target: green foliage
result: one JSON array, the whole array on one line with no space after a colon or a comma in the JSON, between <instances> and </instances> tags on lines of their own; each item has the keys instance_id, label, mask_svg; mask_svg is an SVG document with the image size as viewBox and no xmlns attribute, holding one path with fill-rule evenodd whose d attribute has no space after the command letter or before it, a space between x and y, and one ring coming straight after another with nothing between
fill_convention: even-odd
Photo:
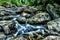
<instances>
[{"instance_id":1,"label":"green foliage","mask_svg":"<svg viewBox=\"0 0 60 40\"><path fill-rule=\"evenodd\" d=\"M44 8L40 5L36 7L38 10L42 10Z\"/></svg>"},{"instance_id":2,"label":"green foliage","mask_svg":"<svg viewBox=\"0 0 60 40\"><path fill-rule=\"evenodd\" d=\"M43 11L45 11L47 9L45 8L47 4L50 4L56 2L56 0L55 1L53 0L0 0L0 5L7 6L13 4L14 4L18 6L23 5L31 6L35 6L38 10ZM57 12L60 13L60 10ZM60 9L59 7L58 9Z\"/></svg>"},{"instance_id":3,"label":"green foliage","mask_svg":"<svg viewBox=\"0 0 60 40\"><path fill-rule=\"evenodd\" d=\"M30 5L30 4L29 0L25 0L25 5Z\"/></svg>"},{"instance_id":4,"label":"green foliage","mask_svg":"<svg viewBox=\"0 0 60 40\"><path fill-rule=\"evenodd\" d=\"M0 5L2 5L2 1L0 0Z\"/></svg>"},{"instance_id":5,"label":"green foliage","mask_svg":"<svg viewBox=\"0 0 60 40\"><path fill-rule=\"evenodd\" d=\"M11 0L11 3L17 5L21 5L22 3L18 0Z\"/></svg>"},{"instance_id":6,"label":"green foliage","mask_svg":"<svg viewBox=\"0 0 60 40\"><path fill-rule=\"evenodd\" d=\"M35 5L35 4L43 3L44 4L47 0L0 0L0 5L3 5L4 2L9 4L22 5L25 4L25 5ZM49 0L48 1L49 1Z\"/></svg>"}]
</instances>

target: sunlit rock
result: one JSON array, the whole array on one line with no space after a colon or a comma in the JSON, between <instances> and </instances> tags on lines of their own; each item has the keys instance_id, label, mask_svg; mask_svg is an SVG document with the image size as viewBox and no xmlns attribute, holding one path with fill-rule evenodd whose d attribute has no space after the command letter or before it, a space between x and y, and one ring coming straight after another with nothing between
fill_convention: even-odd
<instances>
[{"instance_id":1,"label":"sunlit rock","mask_svg":"<svg viewBox=\"0 0 60 40\"><path fill-rule=\"evenodd\" d=\"M58 34L59 36L60 34L60 18L53 20L47 23L47 27L50 31Z\"/></svg>"},{"instance_id":2,"label":"sunlit rock","mask_svg":"<svg viewBox=\"0 0 60 40\"><path fill-rule=\"evenodd\" d=\"M41 12L43 13L39 13L35 15L28 20L30 24L31 22L31 21L35 23L41 23L42 22L51 20L51 19L48 13Z\"/></svg>"}]
</instances>

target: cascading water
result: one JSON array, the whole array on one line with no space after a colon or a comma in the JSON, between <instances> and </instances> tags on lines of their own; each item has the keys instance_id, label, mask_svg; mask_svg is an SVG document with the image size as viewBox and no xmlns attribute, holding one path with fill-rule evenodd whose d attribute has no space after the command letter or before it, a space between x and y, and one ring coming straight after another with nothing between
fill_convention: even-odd
<instances>
[{"instance_id":1,"label":"cascading water","mask_svg":"<svg viewBox=\"0 0 60 40\"><path fill-rule=\"evenodd\" d=\"M14 26L16 29L13 29L16 30L16 32L12 34L12 36L9 37L9 38L7 37L7 40L10 40L11 38L19 36L19 35L31 35L34 36L34 34L38 34L38 33L41 34L43 37L45 35L47 36L47 35L60 35L59 33L56 32L51 32L52 31L47 28L48 27L47 24L39 24L39 25L36 25L36 24L32 25L28 23L29 18L30 20L33 20L32 22L35 21L35 23L37 23L37 22L41 22L41 21L44 23L45 20L47 21L47 20L50 21L51 19L50 17L51 15L50 13L52 13L53 15L54 15L55 18L54 19L59 17L56 16L56 14L53 14L54 13L56 12L53 10L53 7L52 8L50 7L50 10L49 7L47 6L47 10L48 10L48 12L50 12L49 14L48 13L39 13L39 12L37 12L38 14L36 15L36 14L34 14L35 16L32 15L32 17L30 17L31 14L32 14L33 12L31 11L31 8L29 10L26 7L22 7L23 11L21 10L21 7L15 7L20 9L18 9L19 11L18 11L18 14L17 11L14 10L18 10L13 8L13 9L10 9L10 8L4 8L4 10L9 13L9 15L8 18L13 18L11 20L15 22L14 24L16 25ZM21 21L26 22L24 24L20 23ZM25 11L28 10L28 12ZM3 18L6 17L4 16ZM29 16L27 17L27 15ZM4 18L3 20L5 20ZM9 21L10 19L8 19ZM23 20L26 19L26 20ZM25 10L24 9L25 8ZM1 10L1 11L3 11ZM36 11L34 13L35 13ZM23 14L25 14L23 15ZM50 14L50 16L49 15ZM19 19L19 18L21 18ZM18 21L18 20L20 20ZM35 10L35 9L34 9ZM32 12L32 13L31 13ZM2 18L1 19L2 19ZM45 19L46 18L46 19ZM7 20L7 19L6 20ZM38 21L37 21L38 20ZM19 21L20 21L20 22ZM50 27L50 26L49 26ZM57 29L57 28L56 29Z\"/></svg>"}]
</instances>

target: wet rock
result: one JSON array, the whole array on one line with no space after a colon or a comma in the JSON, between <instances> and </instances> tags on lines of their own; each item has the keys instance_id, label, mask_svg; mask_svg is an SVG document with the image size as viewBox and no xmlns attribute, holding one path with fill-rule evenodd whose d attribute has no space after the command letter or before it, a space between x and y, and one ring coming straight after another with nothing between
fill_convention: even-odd
<instances>
[{"instance_id":1,"label":"wet rock","mask_svg":"<svg viewBox=\"0 0 60 40\"><path fill-rule=\"evenodd\" d=\"M18 20L18 22L22 23L26 23L26 18L24 17L20 17L16 20Z\"/></svg>"},{"instance_id":2,"label":"wet rock","mask_svg":"<svg viewBox=\"0 0 60 40\"><path fill-rule=\"evenodd\" d=\"M47 23L47 26L50 31L52 31L60 33L60 18L53 20Z\"/></svg>"},{"instance_id":3,"label":"wet rock","mask_svg":"<svg viewBox=\"0 0 60 40\"><path fill-rule=\"evenodd\" d=\"M31 14L23 12L21 15L22 16L28 18L32 15Z\"/></svg>"},{"instance_id":4,"label":"wet rock","mask_svg":"<svg viewBox=\"0 0 60 40\"><path fill-rule=\"evenodd\" d=\"M30 24L32 22L37 23L41 23L42 22L51 20L51 19L48 13L40 12L42 13L39 13L35 15L28 20Z\"/></svg>"},{"instance_id":5,"label":"wet rock","mask_svg":"<svg viewBox=\"0 0 60 40\"><path fill-rule=\"evenodd\" d=\"M34 36L30 35L29 36L29 40L42 40L43 37L39 34L35 34Z\"/></svg>"},{"instance_id":6,"label":"wet rock","mask_svg":"<svg viewBox=\"0 0 60 40\"><path fill-rule=\"evenodd\" d=\"M37 11L37 8L34 8L33 6L31 7L25 7L24 10L26 12L31 12L32 13Z\"/></svg>"},{"instance_id":7,"label":"wet rock","mask_svg":"<svg viewBox=\"0 0 60 40\"><path fill-rule=\"evenodd\" d=\"M3 10L5 11L1 10L0 13L0 17L3 16L1 17L6 16L15 15L17 13L15 13L12 11L13 12L9 11Z\"/></svg>"},{"instance_id":8,"label":"wet rock","mask_svg":"<svg viewBox=\"0 0 60 40\"><path fill-rule=\"evenodd\" d=\"M26 37L25 39L23 35L18 37L17 36L16 40L28 40Z\"/></svg>"},{"instance_id":9,"label":"wet rock","mask_svg":"<svg viewBox=\"0 0 60 40\"><path fill-rule=\"evenodd\" d=\"M10 37L5 40L29 40L22 35L19 36L15 37Z\"/></svg>"},{"instance_id":10,"label":"wet rock","mask_svg":"<svg viewBox=\"0 0 60 40\"><path fill-rule=\"evenodd\" d=\"M30 12L32 11L28 8L30 7L24 7L24 11L26 12Z\"/></svg>"},{"instance_id":11,"label":"wet rock","mask_svg":"<svg viewBox=\"0 0 60 40\"><path fill-rule=\"evenodd\" d=\"M20 35L16 37L10 37L5 40L39 40L43 38L42 36L38 34L34 34L33 36L31 35Z\"/></svg>"},{"instance_id":12,"label":"wet rock","mask_svg":"<svg viewBox=\"0 0 60 40\"><path fill-rule=\"evenodd\" d=\"M3 34L5 33L0 32L0 40L5 40L6 39L6 35Z\"/></svg>"},{"instance_id":13,"label":"wet rock","mask_svg":"<svg viewBox=\"0 0 60 40\"><path fill-rule=\"evenodd\" d=\"M15 12L17 9L18 8L14 6L14 7L5 8L5 7L0 8L0 11L1 15L4 14L17 14Z\"/></svg>"},{"instance_id":14,"label":"wet rock","mask_svg":"<svg viewBox=\"0 0 60 40\"><path fill-rule=\"evenodd\" d=\"M60 36L54 36L50 35L52 36L48 36L42 40L60 40Z\"/></svg>"},{"instance_id":15,"label":"wet rock","mask_svg":"<svg viewBox=\"0 0 60 40\"><path fill-rule=\"evenodd\" d=\"M22 16L18 18L18 21L21 22L26 23L26 21L31 24L35 24L44 22L46 23L48 21L51 20L51 19L48 13L41 12L40 14L40 11L37 15L36 13L34 14L35 13L32 14L24 12L22 12L21 15ZM45 22L45 21L46 21L46 22Z\"/></svg>"},{"instance_id":16,"label":"wet rock","mask_svg":"<svg viewBox=\"0 0 60 40\"><path fill-rule=\"evenodd\" d=\"M0 10L4 10L5 8L6 7L0 6Z\"/></svg>"},{"instance_id":17,"label":"wet rock","mask_svg":"<svg viewBox=\"0 0 60 40\"><path fill-rule=\"evenodd\" d=\"M28 8L33 12L36 12L38 9L33 6Z\"/></svg>"},{"instance_id":18,"label":"wet rock","mask_svg":"<svg viewBox=\"0 0 60 40\"><path fill-rule=\"evenodd\" d=\"M17 18L21 15L3 15L5 16L0 16L0 20L11 20L15 18Z\"/></svg>"},{"instance_id":19,"label":"wet rock","mask_svg":"<svg viewBox=\"0 0 60 40\"><path fill-rule=\"evenodd\" d=\"M57 13L56 8L54 8L54 6L50 4L48 4L46 8L48 12L52 19L60 18L59 17L59 15Z\"/></svg>"},{"instance_id":20,"label":"wet rock","mask_svg":"<svg viewBox=\"0 0 60 40\"><path fill-rule=\"evenodd\" d=\"M27 19L29 19L32 15L28 13L24 12L23 12L19 15L21 16L16 19L21 23L26 23Z\"/></svg>"},{"instance_id":21,"label":"wet rock","mask_svg":"<svg viewBox=\"0 0 60 40\"><path fill-rule=\"evenodd\" d=\"M19 13L24 11L24 8L22 7L17 7L17 10L15 11L17 14L21 14Z\"/></svg>"},{"instance_id":22,"label":"wet rock","mask_svg":"<svg viewBox=\"0 0 60 40\"><path fill-rule=\"evenodd\" d=\"M0 21L0 25L3 29L5 34L9 34L10 32L11 30L12 32L13 27L14 29L15 23L14 22L10 20L11 21Z\"/></svg>"},{"instance_id":23,"label":"wet rock","mask_svg":"<svg viewBox=\"0 0 60 40\"><path fill-rule=\"evenodd\" d=\"M4 10L11 13L15 14L17 13L15 13L16 11L17 9L18 11L18 7L16 6L11 6L13 7L5 8Z\"/></svg>"},{"instance_id":24,"label":"wet rock","mask_svg":"<svg viewBox=\"0 0 60 40\"><path fill-rule=\"evenodd\" d=\"M21 7L17 7L16 13L18 14L19 13L20 14L22 12L33 13L37 11L37 8L27 6L23 6Z\"/></svg>"},{"instance_id":25,"label":"wet rock","mask_svg":"<svg viewBox=\"0 0 60 40\"><path fill-rule=\"evenodd\" d=\"M5 11L0 11L0 16L9 15L10 15L10 13Z\"/></svg>"}]
</instances>

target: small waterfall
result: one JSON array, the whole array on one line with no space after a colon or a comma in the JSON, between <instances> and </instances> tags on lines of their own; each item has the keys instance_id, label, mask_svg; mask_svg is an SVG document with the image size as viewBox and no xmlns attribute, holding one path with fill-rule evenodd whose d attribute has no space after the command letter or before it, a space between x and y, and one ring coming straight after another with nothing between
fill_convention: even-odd
<instances>
[{"instance_id":1,"label":"small waterfall","mask_svg":"<svg viewBox=\"0 0 60 40\"><path fill-rule=\"evenodd\" d=\"M15 20L16 24L16 26L17 32L14 34L15 38L18 34L22 35L20 34L27 34L25 35L32 34L38 32L43 33L41 34L45 34L45 30L48 34L50 32L42 25L37 26L39 25L35 26L37 25L31 25L27 23L27 20L26 23L24 25L20 24Z\"/></svg>"}]
</instances>

